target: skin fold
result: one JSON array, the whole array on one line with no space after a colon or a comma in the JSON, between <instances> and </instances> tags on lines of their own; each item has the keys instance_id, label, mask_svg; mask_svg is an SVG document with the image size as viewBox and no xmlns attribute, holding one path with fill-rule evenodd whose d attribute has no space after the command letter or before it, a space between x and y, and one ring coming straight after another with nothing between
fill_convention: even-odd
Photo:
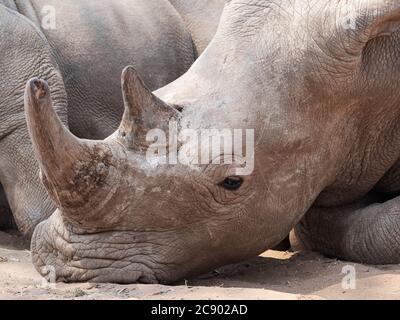
<instances>
[{"instance_id":1,"label":"skin fold","mask_svg":"<svg viewBox=\"0 0 400 320\"><path fill-rule=\"evenodd\" d=\"M195 51L191 37L178 13L167 0L144 1L134 0L103 1L95 0L84 1L76 0L67 1L55 0L0 0L0 46L1 50L0 65L0 120L0 179L5 195L0 197L1 219L10 223L9 206L19 230L29 238L39 222L49 217L56 208L39 179L39 168L34 155L26 125L23 103L24 88L27 80L35 76L42 78L51 85L56 109L64 124L68 124L71 131L81 138L103 139L118 128L123 112L123 101L120 91L120 72L128 64L133 64L151 90L161 87L181 76L194 63ZM49 26L49 14L54 14L55 26Z\"/></svg>"},{"instance_id":2,"label":"skin fold","mask_svg":"<svg viewBox=\"0 0 400 320\"><path fill-rule=\"evenodd\" d=\"M81 140L69 132L54 111L50 88L44 80L32 79L26 86L25 107L29 131L45 185L58 209L51 217L36 228L32 241L32 257L36 268L45 277L51 267L59 281L168 283L255 256L281 242L295 225L298 239L303 245L331 256L369 263L400 263L398 226L399 220L399 135L400 99L397 79L400 69L400 5L397 1L291 1L227 0L216 36L208 47L187 73L167 86L152 93L132 67L125 68L122 79L125 112L118 130L104 140ZM255 129L254 169L249 175L237 176L237 169L241 166L240 155L235 154L232 164L194 164L196 146L181 146L177 153L184 153L190 161L185 164L162 164L162 154L146 155L148 131L155 128L166 130L172 120L182 128L200 129L211 128ZM349 2L354 8L356 22L351 28L342 21Z\"/></svg>"}]
</instances>

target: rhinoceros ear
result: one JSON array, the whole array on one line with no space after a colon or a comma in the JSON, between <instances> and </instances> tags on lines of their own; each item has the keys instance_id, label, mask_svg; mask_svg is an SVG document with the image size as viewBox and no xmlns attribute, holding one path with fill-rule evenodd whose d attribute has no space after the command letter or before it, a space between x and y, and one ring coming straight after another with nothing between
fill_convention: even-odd
<instances>
[{"instance_id":1,"label":"rhinoceros ear","mask_svg":"<svg viewBox=\"0 0 400 320\"><path fill-rule=\"evenodd\" d=\"M175 120L179 117L179 112L162 101L157 97L147 88L134 68L129 66L124 69L122 76L122 87L125 109L124 115L118 131L118 139L129 149L139 151L143 151L147 149L148 145L146 138L147 133L153 129L167 130L170 121Z\"/></svg>"}]
</instances>

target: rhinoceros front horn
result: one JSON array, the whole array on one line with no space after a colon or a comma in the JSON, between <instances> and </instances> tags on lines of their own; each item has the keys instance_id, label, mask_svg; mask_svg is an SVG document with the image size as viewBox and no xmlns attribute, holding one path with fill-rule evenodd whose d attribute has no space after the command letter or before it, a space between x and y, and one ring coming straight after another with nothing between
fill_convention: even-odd
<instances>
[{"instance_id":1,"label":"rhinoceros front horn","mask_svg":"<svg viewBox=\"0 0 400 320\"><path fill-rule=\"evenodd\" d=\"M125 109L123 119L120 125L118 137L128 149L142 151L146 149L148 145L146 141L146 136L150 129L158 129L167 130L169 121L179 118L179 112L162 101L149 90L141 79L136 71L133 67L129 66L124 69L122 76L122 87Z\"/></svg>"},{"instance_id":2,"label":"rhinoceros front horn","mask_svg":"<svg viewBox=\"0 0 400 320\"><path fill-rule=\"evenodd\" d=\"M102 141L81 140L74 136L61 122L54 110L49 88L46 82L35 78L27 82L25 93L25 109L28 127L36 157L39 163L42 181L52 198L63 213L76 215L85 210L93 212L97 204L101 204L103 199L105 199L111 188L105 186L113 185L115 172L119 170L112 170L117 166L118 157L114 156L114 146ZM89 206L93 210L88 210Z\"/></svg>"}]
</instances>

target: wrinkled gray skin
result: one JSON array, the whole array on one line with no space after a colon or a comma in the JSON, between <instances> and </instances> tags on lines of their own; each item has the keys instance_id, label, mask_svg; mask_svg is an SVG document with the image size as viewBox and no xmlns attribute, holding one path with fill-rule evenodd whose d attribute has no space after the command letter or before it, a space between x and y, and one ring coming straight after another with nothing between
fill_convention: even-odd
<instances>
[{"instance_id":1,"label":"wrinkled gray skin","mask_svg":"<svg viewBox=\"0 0 400 320\"><path fill-rule=\"evenodd\" d=\"M59 207L55 214L36 228L32 243L33 262L41 274L46 275L49 267L54 267L59 281L136 282L171 282L254 256L279 243L301 221L296 234L305 245L332 256L369 263L400 263L399 225L400 221L399 138L400 102L398 77L400 70L400 3L396 1L291 1L231 0L226 5L217 34L203 54L183 77L155 93L158 99L145 89L132 68L126 69L122 77L126 111L119 130L104 141L79 140L62 127L51 107L49 88L39 80L29 81L26 92L26 109L30 132L46 186ZM165 128L172 118L183 128L255 128L255 169L251 175L242 177L244 183L234 191L219 184L235 174L236 165L208 166L157 165L158 154L145 161L145 134L151 127ZM356 29L349 29L343 23L343 15L348 12L349 3L356 7ZM50 153L51 146L65 145ZM372 195L378 193L378 202ZM61 166L55 165L65 158Z\"/></svg>"},{"instance_id":2,"label":"wrinkled gray skin","mask_svg":"<svg viewBox=\"0 0 400 320\"><path fill-rule=\"evenodd\" d=\"M170 2L180 14L185 24L191 34L198 53L200 55L208 45L214 36L215 35L226 0L169 0Z\"/></svg>"},{"instance_id":3,"label":"wrinkled gray skin","mask_svg":"<svg viewBox=\"0 0 400 320\"><path fill-rule=\"evenodd\" d=\"M194 61L195 55L189 32L185 29L182 19L171 4L166 0L143 1L139 0L120 0L116 1L98 0L34 0L28 1L17 1L18 11L29 18L42 30L52 47L63 76L68 96L68 113L70 129L73 133L82 138L95 139L103 139L113 133L118 126L123 113L123 103L119 87L121 70L127 65L133 65L143 77L146 84L153 90L161 87L171 82L187 71ZM56 30L42 28L42 15L46 24L46 11L43 15L41 11L49 6L55 7L56 16Z\"/></svg>"},{"instance_id":4,"label":"wrinkled gray skin","mask_svg":"<svg viewBox=\"0 0 400 320\"><path fill-rule=\"evenodd\" d=\"M55 105L65 124L68 118L70 130L79 137L101 139L107 136L117 128L123 113L123 102L120 92L120 72L128 64L133 64L150 88L155 89L165 85L178 77L188 69L195 59L195 51L190 35L173 6L166 0L144 1L134 0L102 1L96 0L40 0L22 1L0 0L0 89L0 181L4 188L8 202L19 230L29 237L38 222L48 217L56 208L38 179L38 166L34 158L31 144L26 127L23 106L23 93L27 79L37 76L48 81L54 92ZM0 226L6 227L10 222L7 206L1 198ZM49 22L47 6L54 6L56 29L43 29Z\"/></svg>"}]
</instances>

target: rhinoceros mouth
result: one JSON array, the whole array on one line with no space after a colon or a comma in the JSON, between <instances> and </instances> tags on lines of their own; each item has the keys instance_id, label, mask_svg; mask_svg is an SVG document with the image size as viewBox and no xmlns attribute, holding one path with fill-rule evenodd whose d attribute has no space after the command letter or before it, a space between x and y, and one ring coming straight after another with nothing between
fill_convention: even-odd
<instances>
[{"instance_id":1,"label":"rhinoceros mouth","mask_svg":"<svg viewBox=\"0 0 400 320\"><path fill-rule=\"evenodd\" d=\"M64 224L61 214L56 211L52 217L38 225L33 235L31 244L32 260L38 272L50 282L86 282L127 284L136 283L151 284L173 282L173 275L178 269L171 270L162 263L163 254L169 250L165 246L165 241L146 243L148 236L128 231L114 231L89 234L76 234L69 225Z\"/></svg>"}]
</instances>

